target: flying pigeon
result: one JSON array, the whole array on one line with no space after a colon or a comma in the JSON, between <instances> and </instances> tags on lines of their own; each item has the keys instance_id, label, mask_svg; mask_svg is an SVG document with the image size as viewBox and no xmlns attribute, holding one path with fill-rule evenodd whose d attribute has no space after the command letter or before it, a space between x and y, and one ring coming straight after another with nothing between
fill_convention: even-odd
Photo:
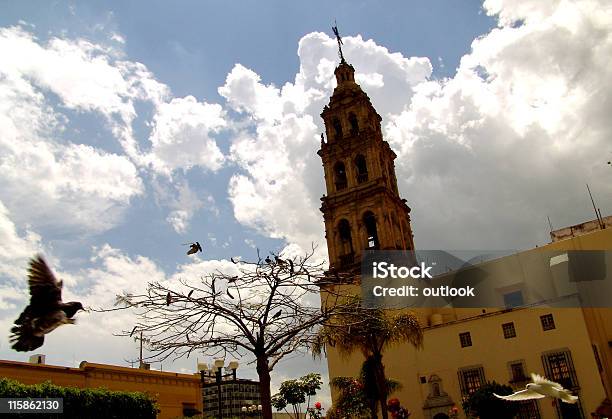
<instances>
[{"instance_id":1,"label":"flying pigeon","mask_svg":"<svg viewBox=\"0 0 612 419\"><path fill-rule=\"evenodd\" d=\"M194 242L196 243L192 243L188 246L191 246L187 252L188 255L192 255L195 253L202 252L202 246L200 246L200 242Z\"/></svg>"},{"instance_id":2,"label":"flying pigeon","mask_svg":"<svg viewBox=\"0 0 612 419\"><path fill-rule=\"evenodd\" d=\"M170 292L168 292L166 296L166 305L169 306L172 302L172 297Z\"/></svg>"},{"instance_id":3,"label":"flying pigeon","mask_svg":"<svg viewBox=\"0 0 612 419\"><path fill-rule=\"evenodd\" d=\"M44 336L63 324L74 324L76 320L72 318L78 310L85 310L80 302L69 302L65 303L61 302L62 281L58 281L42 257L38 254L30 262L28 273L28 281L30 293L30 303L15 321L11 330L12 334L10 340L14 350L22 352L31 351L43 345L44 341Z\"/></svg>"},{"instance_id":4,"label":"flying pigeon","mask_svg":"<svg viewBox=\"0 0 612 419\"><path fill-rule=\"evenodd\" d=\"M526 384L526 388L509 395L501 396L494 393L494 396L504 400L513 401L518 401L543 398L547 396L553 398L557 398L566 403L572 404L577 402L578 397L571 394L569 390L564 389L560 384L549 380L539 375L531 373L531 377L533 382Z\"/></svg>"},{"instance_id":5,"label":"flying pigeon","mask_svg":"<svg viewBox=\"0 0 612 419\"><path fill-rule=\"evenodd\" d=\"M194 291L193 289L188 293L187 298L190 298Z\"/></svg>"}]
</instances>

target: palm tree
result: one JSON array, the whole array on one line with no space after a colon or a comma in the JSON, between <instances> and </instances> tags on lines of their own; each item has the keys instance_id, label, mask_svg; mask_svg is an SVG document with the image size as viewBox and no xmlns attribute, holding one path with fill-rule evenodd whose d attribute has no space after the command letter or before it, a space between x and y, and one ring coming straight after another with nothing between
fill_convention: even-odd
<instances>
[{"instance_id":1,"label":"palm tree","mask_svg":"<svg viewBox=\"0 0 612 419\"><path fill-rule=\"evenodd\" d=\"M324 353L326 345L336 348L341 356L347 356L357 350L361 351L365 358L363 374L372 378L375 385L368 395L370 399L371 418L377 418L376 404L379 403L383 419L388 419L387 406L387 399L389 391L382 361L384 349L397 344L407 342L418 348L422 347L423 333L417 318L414 314L392 309L366 308L361 305L360 300L356 298L355 303L350 306L350 310L345 310L335 316L321 328L313 344L312 350L314 357L320 357Z\"/></svg>"}]
</instances>

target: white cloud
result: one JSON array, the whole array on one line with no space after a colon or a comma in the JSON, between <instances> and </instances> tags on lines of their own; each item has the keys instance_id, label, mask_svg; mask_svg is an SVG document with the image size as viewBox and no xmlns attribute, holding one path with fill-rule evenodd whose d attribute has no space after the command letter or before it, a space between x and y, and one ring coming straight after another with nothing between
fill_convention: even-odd
<instances>
[{"instance_id":1,"label":"white cloud","mask_svg":"<svg viewBox=\"0 0 612 419\"><path fill-rule=\"evenodd\" d=\"M153 121L153 128L150 138L152 145L150 157L154 171L169 175L176 169L186 170L196 165L216 172L223 164L224 156L211 136L225 126L224 113L220 105L198 102L192 95L184 98L174 98L170 102L159 105L157 113Z\"/></svg>"},{"instance_id":2,"label":"white cloud","mask_svg":"<svg viewBox=\"0 0 612 419\"><path fill-rule=\"evenodd\" d=\"M417 246L489 248L527 248L548 240L546 216L550 215L557 227L569 225L591 217L584 183L588 183L598 192L610 191L610 183L606 181L605 163L601 153L610 149L609 140L612 133L608 118L612 108L612 72L609 58L612 54L611 15L598 12L596 6L606 7L603 2L584 1L568 2L524 2L486 1L487 13L500 13L500 27L473 42L471 54L464 56L453 79L430 82L419 87L403 113L389 117L386 131L398 155L400 186L412 207ZM600 196L603 209L611 204L608 194Z\"/></svg>"}]
</instances>

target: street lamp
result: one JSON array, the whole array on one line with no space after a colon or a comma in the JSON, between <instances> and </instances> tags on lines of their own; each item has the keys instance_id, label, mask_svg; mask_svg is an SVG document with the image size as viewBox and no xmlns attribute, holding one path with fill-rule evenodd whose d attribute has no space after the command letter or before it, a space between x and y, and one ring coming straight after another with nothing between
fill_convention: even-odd
<instances>
[{"instance_id":1,"label":"street lamp","mask_svg":"<svg viewBox=\"0 0 612 419\"><path fill-rule=\"evenodd\" d=\"M224 368L225 360L226 359L220 358L215 360L213 365L211 365L209 370L208 365L203 365L200 370L202 385L212 380L213 376L217 385L218 397L218 415L219 419L223 419L222 408L221 385L223 380L230 379L235 382L236 380L236 371L239 365L238 361L231 361L226 369L227 370L231 371L225 374L222 374L222 369ZM230 406L230 412L231 410L231 404Z\"/></svg>"}]
</instances>

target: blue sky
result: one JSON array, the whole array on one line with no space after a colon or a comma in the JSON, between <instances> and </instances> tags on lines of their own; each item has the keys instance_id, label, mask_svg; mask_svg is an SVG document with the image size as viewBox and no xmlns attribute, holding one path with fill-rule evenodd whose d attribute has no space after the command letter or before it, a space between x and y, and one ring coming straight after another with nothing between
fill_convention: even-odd
<instances>
[{"instance_id":1,"label":"blue sky","mask_svg":"<svg viewBox=\"0 0 612 419\"><path fill-rule=\"evenodd\" d=\"M548 215L556 228L593 218L584 183L589 183L605 216L611 209L610 136L612 36L605 1L467 1L211 2L0 2L0 277L0 324L6 331L28 299L24 276L28 258L37 251L46 254L66 282L66 294L92 305L109 305L117 292L142 289L150 278L166 281L223 266L231 256L253 257L256 246L266 252L318 244L322 257L326 253L319 197L325 192L321 164L316 152L322 125L319 114L334 88L333 69L338 60L331 28L335 18L345 41L345 57L356 67L357 79L383 118L384 135L398 155L396 166L400 191L411 207L416 246L422 249L524 249L548 242ZM121 364L136 351L134 343L110 337L112 332L131 325L131 316L108 319L89 315L77 326L55 331L42 349L51 363L68 365L83 360ZM305 361L282 364L274 377L275 386L282 379L325 367ZM102 324L68 354L61 351L61 341L78 342L79 328ZM186 257L184 243L195 240L204 244L204 254ZM25 355L11 351L5 338L0 344L0 358L23 360ZM192 371L195 360L184 360L163 368Z\"/></svg>"}]
</instances>

